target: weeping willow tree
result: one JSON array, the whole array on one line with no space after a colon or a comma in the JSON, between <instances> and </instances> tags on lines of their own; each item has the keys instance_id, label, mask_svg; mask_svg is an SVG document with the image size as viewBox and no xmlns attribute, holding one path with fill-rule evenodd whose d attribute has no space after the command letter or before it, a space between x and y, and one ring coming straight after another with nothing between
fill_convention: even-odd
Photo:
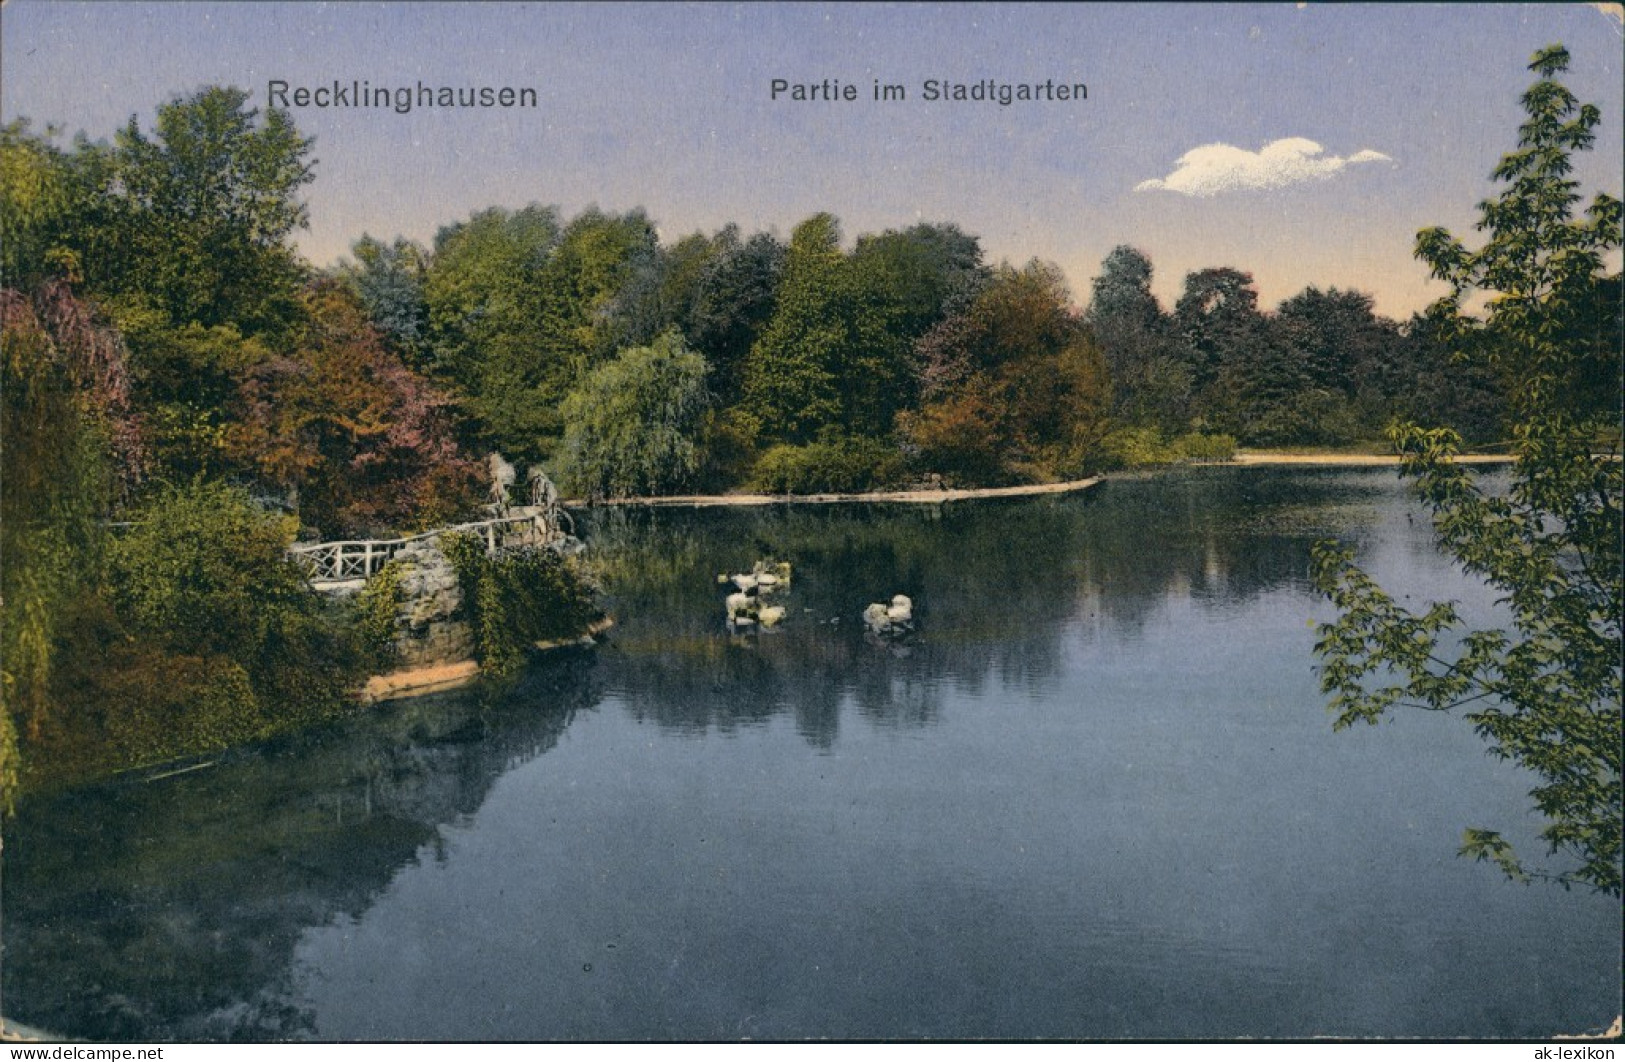
<instances>
[{"instance_id":1,"label":"weeping willow tree","mask_svg":"<svg viewBox=\"0 0 1625 1062\"><path fill-rule=\"evenodd\" d=\"M666 492L686 486L698 468L700 457L695 439L710 399L706 386L708 367L703 356L688 349L677 332L668 330L647 347L630 348L588 374L561 406L565 427L562 474L566 488L592 498L619 497Z\"/></svg>"},{"instance_id":2,"label":"weeping willow tree","mask_svg":"<svg viewBox=\"0 0 1625 1062\"><path fill-rule=\"evenodd\" d=\"M63 280L46 282L31 296L0 290L0 549L0 699L0 798L9 806L19 777L18 737L37 737L51 710L49 691L59 628L95 600L103 556L104 520L119 492L140 477L140 441L129 409L123 350L116 334L96 321Z\"/></svg>"}]
</instances>

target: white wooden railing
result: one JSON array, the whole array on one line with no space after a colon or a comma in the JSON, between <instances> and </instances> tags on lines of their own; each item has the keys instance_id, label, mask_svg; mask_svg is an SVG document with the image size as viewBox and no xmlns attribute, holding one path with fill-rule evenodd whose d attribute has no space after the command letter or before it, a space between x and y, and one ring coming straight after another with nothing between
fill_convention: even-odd
<instances>
[{"instance_id":1,"label":"white wooden railing","mask_svg":"<svg viewBox=\"0 0 1625 1062\"><path fill-rule=\"evenodd\" d=\"M472 533L484 539L489 553L503 547L526 545L560 545L570 536L560 523L566 517L556 508L523 507L510 510L507 515L487 520L444 527L402 538L385 540L348 540L294 545L288 549L289 556L304 568L312 585L319 589L330 586L363 582L383 568L394 555L407 545L454 533Z\"/></svg>"}]
</instances>

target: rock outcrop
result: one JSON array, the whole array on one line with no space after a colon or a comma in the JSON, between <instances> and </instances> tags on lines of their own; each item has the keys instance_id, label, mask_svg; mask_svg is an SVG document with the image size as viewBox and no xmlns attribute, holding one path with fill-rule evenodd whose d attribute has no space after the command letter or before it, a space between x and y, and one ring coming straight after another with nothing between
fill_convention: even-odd
<instances>
[{"instance_id":1,"label":"rock outcrop","mask_svg":"<svg viewBox=\"0 0 1625 1062\"><path fill-rule=\"evenodd\" d=\"M471 659L475 650L472 628L459 614L463 604L463 594L456 570L433 538L408 544L396 553L391 565L396 583L395 645L402 668L415 668L449 664Z\"/></svg>"}]
</instances>

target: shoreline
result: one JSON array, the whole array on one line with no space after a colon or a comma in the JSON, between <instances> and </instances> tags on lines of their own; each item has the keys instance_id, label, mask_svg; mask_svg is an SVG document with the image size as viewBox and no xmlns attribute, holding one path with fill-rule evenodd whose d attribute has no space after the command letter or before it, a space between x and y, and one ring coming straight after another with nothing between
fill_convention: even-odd
<instances>
[{"instance_id":1,"label":"shoreline","mask_svg":"<svg viewBox=\"0 0 1625 1062\"><path fill-rule=\"evenodd\" d=\"M456 689L470 684L481 676L478 661L469 659L401 669L369 677L358 694L358 705L367 708L392 701ZM589 647L596 644L596 637L614 627L614 618L607 616L591 624L577 637L534 642L531 649L542 652L566 647Z\"/></svg>"},{"instance_id":2,"label":"shoreline","mask_svg":"<svg viewBox=\"0 0 1625 1062\"><path fill-rule=\"evenodd\" d=\"M928 489L882 491L861 493L668 495L602 499L593 503L583 499L566 499L560 504L576 510L600 507L742 507L787 504L886 503L933 504L959 500L1039 496L1079 492L1095 487L1109 478L1104 474L1077 480L996 488ZM1351 453L1343 454L1300 454L1271 451L1240 452L1227 461L1198 462L1187 467L1241 467L1267 465L1300 465L1334 467L1397 466L1400 462L1399 455ZM1455 457L1456 463L1471 464L1512 463L1513 455L1467 454ZM1123 470L1130 474L1159 471L1170 466L1160 465Z\"/></svg>"},{"instance_id":3,"label":"shoreline","mask_svg":"<svg viewBox=\"0 0 1625 1062\"><path fill-rule=\"evenodd\" d=\"M689 507L742 507L799 504L868 503L938 504L950 501L1062 495L1085 491L1107 482L1108 476L1100 475L1077 480L1007 487L789 495L740 494L668 496L610 499L595 503L602 506ZM367 677L354 692L354 706L364 710L394 701L461 688L475 682L481 674L475 660L462 660L402 669ZM1236 454L1230 461L1197 463L1205 467L1239 467L1269 465L1327 466L1396 466L1400 459L1394 455L1366 454L1298 454L1260 451ZM105 777L140 776L143 782L215 765L206 753L120 769ZM594 646L597 637L615 625L612 617L604 617L577 637L534 643L534 650ZM1515 459L1509 455L1470 454L1455 459L1468 464L1508 463ZM572 510L592 507L587 502L575 498L561 503ZM1148 466L1128 473L1155 473L1168 466Z\"/></svg>"},{"instance_id":4,"label":"shoreline","mask_svg":"<svg viewBox=\"0 0 1625 1062\"><path fill-rule=\"evenodd\" d=\"M757 494L679 495L606 499L592 503L579 499L571 499L562 504L573 509L622 506L675 507L760 506L782 504L816 504L881 502L931 504L957 500L1061 494L1086 490L1101 483L1104 477L1096 477L1048 484L1037 484L1008 487L929 490L906 490L859 493L791 494L779 495Z\"/></svg>"},{"instance_id":5,"label":"shoreline","mask_svg":"<svg viewBox=\"0 0 1625 1062\"><path fill-rule=\"evenodd\" d=\"M1382 454L1298 454L1268 451L1237 453L1230 461L1214 464L1243 466L1260 465L1383 466L1397 466L1401 460L1398 455ZM1455 456L1453 462L1463 464L1480 464L1511 463L1516 459L1513 455L1487 454L1465 454Z\"/></svg>"}]
</instances>

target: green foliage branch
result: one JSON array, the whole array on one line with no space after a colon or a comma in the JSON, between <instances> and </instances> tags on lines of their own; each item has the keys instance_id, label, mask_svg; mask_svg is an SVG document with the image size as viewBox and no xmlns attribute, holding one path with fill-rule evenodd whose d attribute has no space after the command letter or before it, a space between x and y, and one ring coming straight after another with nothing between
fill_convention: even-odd
<instances>
[{"instance_id":1,"label":"green foliage branch","mask_svg":"<svg viewBox=\"0 0 1625 1062\"><path fill-rule=\"evenodd\" d=\"M397 626L396 621L401 601L402 565L396 560L392 559L367 581L355 598L356 625L358 634L366 648L375 655L381 666L392 663L398 655L396 643Z\"/></svg>"},{"instance_id":2,"label":"green foliage branch","mask_svg":"<svg viewBox=\"0 0 1625 1062\"><path fill-rule=\"evenodd\" d=\"M1621 203L1601 193L1578 219L1570 154L1591 146L1600 115L1553 79L1568 66L1568 52L1555 45L1536 53L1530 66L1541 78L1525 95L1518 150L1503 159L1494 176L1509 185L1498 198L1480 204L1484 246L1471 252L1441 228L1419 232L1416 252L1453 290L1433 312L1452 326L1457 348L1472 358L1489 359L1511 381L1515 461L1507 494L1489 495L1455 458L1461 441L1452 430L1399 425L1390 434L1421 499L1431 509L1439 543L1466 570L1500 592L1511 628L1467 631L1454 604L1435 603L1419 613L1403 607L1355 564L1352 550L1328 543L1315 550L1315 584L1337 606L1338 618L1319 628L1320 675L1339 728L1375 722L1395 706L1441 711L1473 706L1467 717L1495 755L1530 770L1539 780L1530 795L1546 822L1541 834L1558 869L1531 868L1497 830L1467 829L1461 853L1494 863L1515 880L1541 879L1621 894L1621 476L1617 408L1586 400L1598 375L1618 377L1620 356L1617 338L1619 303L1598 298L1605 251L1621 246ZM1464 299L1475 290L1491 293L1486 321L1462 315Z\"/></svg>"}]
</instances>

